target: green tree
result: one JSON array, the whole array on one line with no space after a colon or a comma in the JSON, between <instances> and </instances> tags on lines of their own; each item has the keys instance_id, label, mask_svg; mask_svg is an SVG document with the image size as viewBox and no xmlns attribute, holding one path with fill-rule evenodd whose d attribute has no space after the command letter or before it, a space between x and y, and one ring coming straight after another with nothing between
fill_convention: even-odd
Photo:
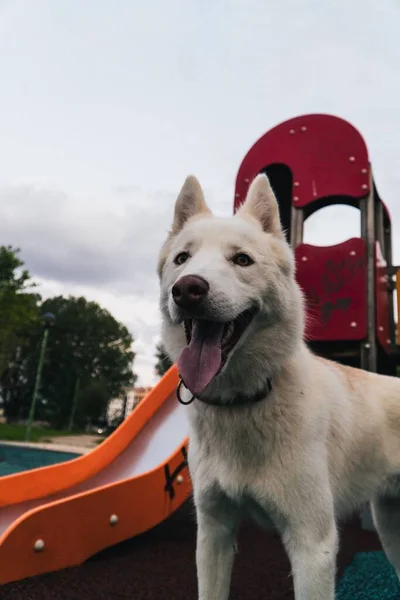
<instances>
[{"instance_id":1,"label":"green tree","mask_svg":"<svg viewBox=\"0 0 400 600\"><path fill-rule=\"evenodd\" d=\"M161 378L165 373L173 364L165 350L165 349L161 342L156 345L156 354L155 354L157 361L155 367L156 372Z\"/></svg>"},{"instance_id":2,"label":"green tree","mask_svg":"<svg viewBox=\"0 0 400 600\"><path fill-rule=\"evenodd\" d=\"M53 313L56 319L49 336L38 402L37 418L48 420L54 427L62 428L69 424L78 377L80 382L76 400L75 421L81 425L104 413L109 399L120 396L124 387L132 385L136 378L132 370L134 355L132 348L133 339L125 326L117 321L108 311L82 297L64 297L60 296L44 301L41 306L41 313ZM24 360L22 379L27 382L20 398L24 415L26 415L30 401L42 330L39 326L31 337L31 347Z\"/></svg>"},{"instance_id":3,"label":"green tree","mask_svg":"<svg viewBox=\"0 0 400 600\"><path fill-rule=\"evenodd\" d=\"M96 423L105 420L105 414L110 398L107 382L103 379L94 380L89 378L83 388L81 388L77 396L77 403L74 421L74 425L81 428L89 422L92 423Z\"/></svg>"},{"instance_id":4,"label":"green tree","mask_svg":"<svg viewBox=\"0 0 400 600\"><path fill-rule=\"evenodd\" d=\"M31 291L35 286L28 271L24 268L24 263L19 257L20 250L11 246L0 246L0 393L4 403L16 406L21 384L19 376L24 351L30 342L30 336L37 326L39 321L39 310L40 296Z\"/></svg>"}]
</instances>

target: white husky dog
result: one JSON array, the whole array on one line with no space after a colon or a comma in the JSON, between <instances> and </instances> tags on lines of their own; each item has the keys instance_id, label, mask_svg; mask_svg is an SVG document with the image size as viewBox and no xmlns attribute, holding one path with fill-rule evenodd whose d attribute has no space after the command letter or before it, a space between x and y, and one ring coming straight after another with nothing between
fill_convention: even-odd
<instances>
[{"instance_id":1,"label":"white husky dog","mask_svg":"<svg viewBox=\"0 0 400 600\"><path fill-rule=\"evenodd\" d=\"M190 423L189 463L197 517L197 570L199 600L228 600L237 526L243 515L249 515L261 524L271 517L280 532L291 562L296 600L334 600L335 566L338 542L337 519L370 501L375 523L388 557L400 575L400 427L400 380L339 365L315 356L304 343L304 313L302 295L294 277L294 257L281 228L277 201L266 176L258 175L251 185L245 202L232 218L215 218L207 206L199 183L192 175L185 182L176 203L172 229L162 249L158 269L161 282L161 307L163 318L163 342L171 359L177 362L182 379L181 394L185 401L193 400L188 408Z\"/></svg>"}]
</instances>

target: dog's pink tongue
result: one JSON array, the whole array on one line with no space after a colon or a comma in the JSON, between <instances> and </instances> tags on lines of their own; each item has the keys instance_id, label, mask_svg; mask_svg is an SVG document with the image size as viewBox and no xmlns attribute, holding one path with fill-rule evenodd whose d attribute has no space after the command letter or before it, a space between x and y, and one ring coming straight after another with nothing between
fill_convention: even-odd
<instances>
[{"instance_id":1,"label":"dog's pink tongue","mask_svg":"<svg viewBox=\"0 0 400 600\"><path fill-rule=\"evenodd\" d=\"M203 391L220 369L222 360L221 351L221 344L224 326L222 323L209 322L198 320L194 320L192 330L190 344L182 350L177 362L180 373L186 387L195 395L199 395Z\"/></svg>"}]
</instances>

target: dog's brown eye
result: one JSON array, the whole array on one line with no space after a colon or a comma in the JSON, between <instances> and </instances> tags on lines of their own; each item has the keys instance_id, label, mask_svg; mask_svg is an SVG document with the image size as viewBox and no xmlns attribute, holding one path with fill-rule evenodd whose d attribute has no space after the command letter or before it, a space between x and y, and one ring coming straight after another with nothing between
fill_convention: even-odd
<instances>
[{"instance_id":1,"label":"dog's brown eye","mask_svg":"<svg viewBox=\"0 0 400 600\"><path fill-rule=\"evenodd\" d=\"M177 265L181 265L185 263L189 258L190 256L188 252L181 252L175 257L174 262Z\"/></svg>"},{"instance_id":2,"label":"dog's brown eye","mask_svg":"<svg viewBox=\"0 0 400 600\"><path fill-rule=\"evenodd\" d=\"M244 253L237 253L233 258L234 265L235 264L239 266L244 267L245 267L249 266L255 262L246 254Z\"/></svg>"}]
</instances>

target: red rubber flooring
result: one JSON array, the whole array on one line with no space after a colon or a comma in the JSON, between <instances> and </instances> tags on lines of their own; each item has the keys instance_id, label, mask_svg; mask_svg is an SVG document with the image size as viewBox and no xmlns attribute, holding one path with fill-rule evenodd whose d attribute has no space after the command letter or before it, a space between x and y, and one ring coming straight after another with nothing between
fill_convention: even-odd
<instances>
[{"instance_id":1,"label":"red rubber flooring","mask_svg":"<svg viewBox=\"0 0 400 600\"><path fill-rule=\"evenodd\" d=\"M196 529L191 507L186 506L154 530L103 552L81 566L7 585L0 589L0 600L197 600L197 590L194 558ZM289 564L278 536L274 533L260 530L252 525L244 524L239 536L239 552L236 558L232 581L231 600L294 600ZM362 530L358 521L354 521L342 527L338 576L351 561L357 552L382 549L375 533Z\"/></svg>"}]
</instances>

